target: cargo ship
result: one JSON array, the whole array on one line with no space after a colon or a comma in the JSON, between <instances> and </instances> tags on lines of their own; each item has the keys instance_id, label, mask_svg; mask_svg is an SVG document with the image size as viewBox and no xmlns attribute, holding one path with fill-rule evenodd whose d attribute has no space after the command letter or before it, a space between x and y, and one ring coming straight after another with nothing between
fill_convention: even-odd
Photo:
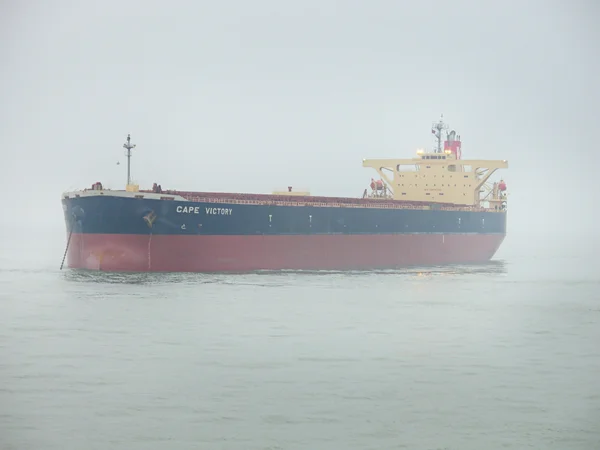
<instances>
[{"instance_id":1,"label":"cargo ship","mask_svg":"<svg viewBox=\"0 0 600 450\"><path fill-rule=\"evenodd\" d=\"M125 145L127 160L127 184L123 190L106 189L99 181L82 190L63 193L62 197L67 243L61 266L91 270L137 272L242 272L266 270L363 270L395 268L418 265L462 264L486 262L492 258L505 238L507 223L507 187L503 179L492 181L491 177L498 169L509 168L506 160L462 159L461 138L441 120L432 124L433 148L429 150L419 149L411 158L365 159L361 165L377 173L358 197L326 197L295 190L290 186L282 191L267 194L183 191L163 188L156 182L149 190L131 182L130 165L133 145L128 134Z\"/></svg>"}]
</instances>

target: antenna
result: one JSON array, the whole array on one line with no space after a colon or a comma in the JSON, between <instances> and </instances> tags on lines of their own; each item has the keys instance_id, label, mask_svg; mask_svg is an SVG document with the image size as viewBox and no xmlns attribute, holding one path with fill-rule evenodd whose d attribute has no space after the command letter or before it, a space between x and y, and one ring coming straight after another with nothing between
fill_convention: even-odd
<instances>
[{"instance_id":1,"label":"antenna","mask_svg":"<svg viewBox=\"0 0 600 450\"><path fill-rule=\"evenodd\" d=\"M435 123L432 124L432 132L435 136L437 139L437 149L435 149L434 153L442 153L441 138L442 140L442 130L446 130L448 129L448 125L444 124L443 121L443 113L439 122Z\"/></svg>"},{"instance_id":2,"label":"antenna","mask_svg":"<svg viewBox=\"0 0 600 450\"><path fill-rule=\"evenodd\" d=\"M130 142L130 134L128 134L127 138L127 142L122 146L127 150L126 154L127 158L127 185L129 185L131 181L130 176L130 166L131 150L137 146L134 143L133 146Z\"/></svg>"}]
</instances>

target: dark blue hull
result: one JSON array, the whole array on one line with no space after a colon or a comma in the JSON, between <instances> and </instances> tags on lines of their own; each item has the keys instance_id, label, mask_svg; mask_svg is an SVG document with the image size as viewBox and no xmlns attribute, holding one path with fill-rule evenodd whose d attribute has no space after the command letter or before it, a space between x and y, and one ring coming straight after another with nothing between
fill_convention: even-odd
<instances>
[{"instance_id":1,"label":"dark blue hull","mask_svg":"<svg viewBox=\"0 0 600 450\"><path fill-rule=\"evenodd\" d=\"M314 206L292 206L260 204L218 203L209 203L98 195L66 198L62 200L67 230L85 234L172 235L308 235L312 234L325 235L361 235L432 233L506 234L506 212L463 210L434 210L358 207Z\"/></svg>"}]
</instances>

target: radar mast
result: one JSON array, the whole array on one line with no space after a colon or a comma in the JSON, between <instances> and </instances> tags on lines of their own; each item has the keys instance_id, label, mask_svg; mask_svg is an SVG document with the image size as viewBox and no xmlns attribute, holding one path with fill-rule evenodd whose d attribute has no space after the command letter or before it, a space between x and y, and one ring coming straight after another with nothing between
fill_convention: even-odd
<instances>
[{"instance_id":1,"label":"radar mast","mask_svg":"<svg viewBox=\"0 0 600 450\"><path fill-rule=\"evenodd\" d=\"M127 142L122 146L127 150L126 154L127 158L127 186L129 186L131 182L130 171L130 166L131 150L137 146L135 144L131 144L130 139L130 134L128 134L127 138Z\"/></svg>"},{"instance_id":2,"label":"radar mast","mask_svg":"<svg viewBox=\"0 0 600 450\"><path fill-rule=\"evenodd\" d=\"M437 123L432 123L432 133L436 138L437 142L437 146L434 150L434 153L442 153L442 130L448 130L448 125L443 122L443 113L440 119Z\"/></svg>"}]
</instances>

